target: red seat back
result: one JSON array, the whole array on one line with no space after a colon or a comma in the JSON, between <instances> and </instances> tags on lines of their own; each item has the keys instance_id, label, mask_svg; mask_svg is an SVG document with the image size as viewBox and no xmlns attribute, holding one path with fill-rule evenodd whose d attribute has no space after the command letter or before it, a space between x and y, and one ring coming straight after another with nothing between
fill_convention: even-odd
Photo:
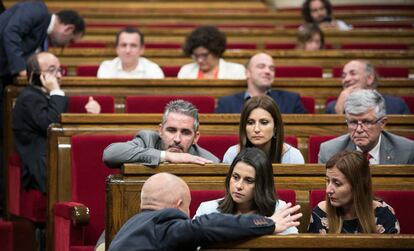
<instances>
[{"instance_id":1,"label":"red seat back","mask_svg":"<svg viewBox=\"0 0 414 251\"><path fill-rule=\"evenodd\" d=\"M414 96L401 96L401 97L406 103L410 110L411 114L414 114Z\"/></svg>"},{"instance_id":2,"label":"red seat back","mask_svg":"<svg viewBox=\"0 0 414 251\"><path fill-rule=\"evenodd\" d=\"M237 135L202 135L199 139L198 144L212 153L221 160L223 159L224 154L230 146L237 144L239 140L239 136Z\"/></svg>"},{"instance_id":3,"label":"red seat back","mask_svg":"<svg viewBox=\"0 0 414 251\"><path fill-rule=\"evenodd\" d=\"M222 190L192 190L191 193L190 215L190 218L192 218L196 212L197 209L201 203L202 202L204 202L217 199L224 197L226 191ZM286 202L291 202L294 206L296 203L296 195L295 191L290 189L285 189L287 190L278 190L276 191L279 198L280 199L285 201Z\"/></svg>"},{"instance_id":4,"label":"red seat back","mask_svg":"<svg viewBox=\"0 0 414 251\"><path fill-rule=\"evenodd\" d=\"M177 77L178 73L180 69L180 66L161 66L163 73L164 71L165 77L175 77L173 78Z\"/></svg>"},{"instance_id":5,"label":"red seat back","mask_svg":"<svg viewBox=\"0 0 414 251\"><path fill-rule=\"evenodd\" d=\"M391 44L371 43L353 43L351 44L345 43L341 45L341 49L350 50L356 49L357 50L407 50L409 49L407 44Z\"/></svg>"},{"instance_id":6,"label":"red seat back","mask_svg":"<svg viewBox=\"0 0 414 251\"><path fill-rule=\"evenodd\" d=\"M276 77L295 78L322 78L323 74L323 70L322 67L316 66L276 66L278 67L275 67L276 74L275 72Z\"/></svg>"},{"instance_id":7,"label":"red seat back","mask_svg":"<svg viewBox=\"0 0 414 251\"><path fill-rule=\"evenodd\" d=\"M198 108L199 113L214 113L215 103L214 97L210 96L127 96L125 103L125 113L163 113L166 105L171 101L181 99L188 101Z\"/></svg>"},{"instance_id":8,"label":"red seat back","mask_svg":"<svg viewBox=\"0 0 414 251\"><path fill-rule=\"evenodd\" d=\"M12 222L8 221L4 221L0 219L0 242L2 246L2 250L5 251L11 251L15 250L13 247L13 226Z\"/></svg>"},{"instance_id":9,"label":"red seat back","mask_svg":"<svg viewBox=\"0 0 414 251\"><path fill-rule=\"evenodd\" d=\"M89 77L96 77L99 67L98 65L80 65L82 66L77 66L76 71L76 76Z\"/></svg>"},{"instance_id":10,"label":"red seat back","mask_svg":"<svg viewBox=\"0 0 414 251\"><path fill-rule=\"evenodd\" d=\"M400 224L401 232L403 234L414 234L414 218L411 211L414 206L414 191L390 191L380 190L374 192L375 196L379 199L383 200L394 209L397 218ZM325 190L312 190L310 193L310 208L312 209L321 201L325 200Z\"/></svg>"},{"instance_id":11,"label":"red seat back","mask_svg":"<svg viewBox=\"0 0 414 251\"><path fill-rule=\"evenodd\" d=\"M298 147L298 140L296 136L292 135L285 135L284 138L284 142L296 148Z\"/></svg>"},{"instance_id":12,"label":"red seat back","mask_svg":"<svg viewBox=\"0 0 414 251\"><path fill-rule=\"evenodd\" d=\"M81 41L83 42L79 42L71 44L67 47L72 48L106 48L106 43L104 42L93 42Z\"/></svg>"},{"instance_id":13,"label":"red seat back","mask_svg":"<svg viewBox=\"0 0 414 251\"><path fill-rule=\"evenodd\" d=\"M254 43L229 43L228 45L227 43L226 49L250 49L254 50L257 49L257 45Z\"/></svg>"},{"instance_id":14,"label":"red seat back","mask_svg":"<svg viewBox=\"0 0 414 251\"><path fill-rule=\"evenodd\" d=\"M110 143L130 140L134 137L131 135L75 135L71 137L72 163L72 201L84 204L90 209L90 218L89 225L85 228L84 237L85 245L95 245L99 236L104 229L105 216L105 181L107 176L111 174L118 174L120 170L107 168L102 161L102 155L103 151Z\"/></svg>"},{"instance_id":15,"label":"red seat back","mask_svg":"<svg viewBox=\"0 0 414 251\"><path fill-rule=\"evenodd\" d=\"M165 42L167 43L147 43L145 44L145 48L150 49L181 49L182 45L178 43L169 43Z\"/></svg>"},{"instance_id":16,"label":"red seat back","mask_svg":"<svg viewBox=\"0 0 414 251\"><path fill-rule=\"evenodd\" d=\"M320 148L321 143L322 143L329 140L334 138L338 136L326 135L310 135L308 141L308 162L311 163L318 163L318 156Z\"/></svg>"},{"instance_id":17,"label":"red seat back","mask_svg":"<svg viewBox=\"0 0 414 251\"><path fill-rule=\"evenodd\" d=\"M301 101L305 108L308 112L308 113L313 114L315 113L315 99L314 97L306 96L301 96Z\"/></svg>"},{"instance_id":18,"label":"red seat back","mask_svg":"<svg viewBox=\"0 0 414 251\"><path fill-rule=\"evenodd\" d=\"M279 50L294 49L296 48L296 44L294 43L265 43L265 49L268 50Z\"/></svg>"},{"instance_id":19,"label":"red seat back","mask_svg":"<svg viewBox=\"0 0 414 251\"><path fill-rule=\"evenodd\" d=\"M85 105L86 105L89 100L89 96L70 96L69 99L69 105L68 112L71 113L86 113ZM94 100L95 100L100 104L101 108L101 113L114 113L115 111L115 101L113 96L104 96L100 95L102 96L92 96Z\"/></svg>"}]
</instances>

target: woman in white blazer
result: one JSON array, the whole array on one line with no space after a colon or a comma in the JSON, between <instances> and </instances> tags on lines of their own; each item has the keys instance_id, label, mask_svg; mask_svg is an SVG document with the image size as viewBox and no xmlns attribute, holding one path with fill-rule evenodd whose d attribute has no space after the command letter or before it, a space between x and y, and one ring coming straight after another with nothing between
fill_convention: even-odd
<instances>
[{"instance_id":1,"label":"woman in white blazer","mask_svg":"<svg viewBox=\"0 0 414 251\"><path fill-rule=\"evenodd\" d=\"M177 77L183 79L245 79L245 68L242 64L228 62L221 58L226 48L226 35L213 26L200 26L190 33L183 48L185 55L192 57L195 62L182 66Z\"/></svg>"}]
</instances>

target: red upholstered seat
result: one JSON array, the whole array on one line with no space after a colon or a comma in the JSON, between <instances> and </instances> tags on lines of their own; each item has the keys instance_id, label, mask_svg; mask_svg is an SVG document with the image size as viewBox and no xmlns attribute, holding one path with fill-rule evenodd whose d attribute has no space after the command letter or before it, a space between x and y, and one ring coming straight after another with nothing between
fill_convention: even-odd
<instances>
[{"instance_id":1,"label":"red upholstered seat","mask_svg":"<svg viewBox=\"0 0 414 251\"><path fill-rule=\"evenodd\" d=\"M387 78L408 78L409 76L409 69L405 67L393 67L377 66L379 67L375 67L375 69L379 75L380 77ZM341 78L342 76L342 67L334 67L332 70L332 74L334 78Z\"/></svg>"},{"instance_id":2,"label":"red upholstered seat","mask_svg":"<svg viewBox=\"0 0 414 251\"><path fill-rule=\"evenodd\" d=\"M410 110L411 114L414 114L414 96L401 96L401 97L406 103Z\"/></svg>"},{"instance_id":3,"label":"red upholstered seat","mask_svg":"<svg viewBox=\"0 0 414 251\"><path fill-rule=\"evenodd\" d=\"M276 50L294 49L296 48L296 44L294 43L265 43L265 49L270 50L271 50L278 49Z\"/></svg>"},{"instance_id":4,"label":"red upholstered seat","mask_svg":"<svg viewBox=\"0 0 414 251\"><path fill-rule=\"evenodd\" d=\"M80 65L82 66L77 66L76 71L76 76L89 77L96 77L99 67L98 65Z\"/></svg>"},{"instance_id":5,"label":"red upholstered seat","mask_svg":"<svg viewBox=\"0 0 414 251\"><path fill-rule=\"evenodd\" d=\"M308 141L308 162L311 163L318 163L318 156L320 148L321 143L322 143L329 140L334 138L338 136L326 135L310 135Z\"/></svg>"},{"instance_id":6,"label":"red upholstered seat","mask_svg":"<svg viewBox=\"0 0 414 251\"><path fill-rule=\"evenodd\" d=\"M391 44L371 43L356 43L348 44L350 43L345 43L341 45L341 49L350 50L354 49L361 50L407 50L409 49L407 44Z\"/></svg>"},{"instance_id":7,"label":"red upholstered seat","mask_svg":"<svg viewBox=\"0 0 414 251\"><path fill-rule=\"evenodd\" d=\"M163 113L166 105L171 101L179 99L182 99L190 102L198 108L199 113L214 113L215 103L214 97L210 96L127 96L125 103L125 113Z\"/></svg>"},{"instance_id":8,"label":"red upholstered seat","mask_svg":"<svg viewBox=\"0 0 414 251\"><path fill-rule=\"evenodd\" d=\"M191 193L190 216L191 219L195 214L197 209L202 202L218 199L224 197L225 194L224 190L192 190ZM285 201L286 202L291 202L294 206L296 203L296 194L294 190L287 189L285 190L278 190L276 191L279 198L280 199Z\"/></svg>"},{"instance_id":9,"label":"red upholstered seat","mask_svg":"<svg viewBox=\"0 0 414 251\"><path fill-rule=\"evenodd\" d=\"M72 44L69 45L69 48L106 48L106 43L104 42L93 42L81 41L83 42L79 42Z\"/></svg>"},{"instance_id":10,"label":"red upholstered seat","mask_svg":"<svg viewBox=\"0 0 414 251\"><path fill-rule=\"evenodd\" d=\"M296 136L292 135L285 135L284 138L284 142L296 148L298 147L298 140Z\"/></svg>"},{"instance_id":11,"label":"red upholstered seat","mask_svg":"<svg viewBox=\"0 0 414 251\"><path fill-rule=\"evenodd\" d=\"M14 250L13 245L13 224L11 223L13 222L0 220L0 243L2 247L1 250L6 251L12 251Z\"/></svg>"},{"instance_id":12,"label":"red upholstered seat","mask_svg":"<svg viewBox=\"0 0 414 251\"><path fill-rule=\"evenodd\" d=\"M89 100L89 96L70 96L69 101L69 105L68 112L71 113L86 113L85 105L86 105ZM92 96L94 100L95 100L100 104L101 108L101 113L114 113L115 111L115 101L113 96L104 96L100 95L102 96Z\"/></svg>"},{"instance_id":13,"label":"red upholstered seat","mask_svg":"<svg viewBox=\"0 0 414 251\"><path fill-rule=\"evenodd\" d=\"M180 66L161 66L162 69L164 73L165 77L175 77L173 78L177 77L178 73L180 69Z\"/></svg>"},{"instance_id":14,"label":"red upholstered seat","mask_svg":"<svg viewBox=\"0 0 414 251\"><path fill-rule=\"evenodd\" d=\"M301 101L305 108L308 112L308 113L313 114L315 113L315 99L314 97L306 96L301 96Z\"/></svg>"},{"instance_id":15,"label":"red upholstered seat","mask_svg":"<svg viewBox=\"0 0 414 251\"><path fill-rule=\"evenodd\" d=\"M277 66L276 68L275 66L276 74L275 72L276 77L295 78L322 78L323 74L323 70L321 67L317 66Z\"/></svg>"},{"instance_id":16,"label":"red upholstered seat","mask_svg":"<svg viewBox=\"0 0 414 251\"><path fill-rule=\"evenodd\" d=\"M54 250L64 250L62 251L75 250L72 248L87 248L87 250L92 250L100 234L104 230L105 200L105 181L107 176L111 174L118 174L120 170L107 168L102 161L102 155L103 151L110 143L130 140L134 137L131 135L75 135L71 137L72 163L72 179L71 202L61 202L56 204L54 208ZM75 227L72 225L71 218L68 213L72 207L79 205L84 205L90 209L90 220L88 225L84 227Z\"/></svg>"},{"instance_id":17,"label":"red upholstered seat","mask_svg":"<svg viewBox=\"0 0 414 251\"><path fill-rule=\"evenodd\" d=\"M257 49L257 45L254 43L230 43L228 44L227 44L226 48L229 49Z\"/></svg>"},{"instance_id":18,"label":"red upholstered seat","mask_svg":"<svg viewBox=\"0 0 414 251\"><path fill-rule=\"evenodd\" d=\"M153 43L147 43L145 44L145 48L150 49L181 49L182 45L177 43L155 43L151 42Z\"/></svg>"},{"instance_id":19,"label":"red upholstered seat","mask_svg":"<svg viewBox=\"0 0 414 251\"><path fill-rule=\"evenodd\" d=\"M212 153L221 160L223 159L224 154L230 146L237 144L239 140L239 136L237 135L201 135L201 136L198 141L198 144Z\"/></svg>"},{"instance_id":20,"label":"red upholstered seat","mask_svg":"<svg viewBox=\"0 0 414 251\"><path fill-rule=\"evenodd\" d=\"M403 234L414 234L414 217L412 217L412 209L414 206L414 191L392 191L380 190L374 192L377 199L382 199L394 209L397 218L400 224L401 232ZM325 190L312 190L310 193L310 208L312 209L321 201L325 200Z\"/></svg>"}]
</instances>

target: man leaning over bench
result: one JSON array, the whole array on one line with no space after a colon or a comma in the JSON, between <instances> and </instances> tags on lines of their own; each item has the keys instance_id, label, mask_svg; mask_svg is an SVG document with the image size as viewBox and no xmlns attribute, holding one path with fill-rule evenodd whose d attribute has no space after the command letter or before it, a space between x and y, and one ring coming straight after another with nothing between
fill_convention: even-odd
<instances>
[{"instance_id":1,"label":"man leaning over bench","mask_svg":"<svg viewBox=\"0 0 414 251\"><path fill-rule=\"evenodd\" d=\"M112 168L118 168L124 163L139 163L150 166L157 166L161 162L205 164L214 162L217 163L221 161L211 153L196 144L200 136L198 112L197 108L189 102L181 100L176 100L167 104L158 133L150 130L140 130L133 140L126 142L113 143L104 150L103 156L103 160L106 165Z\"/></svg>"}]
</instances>

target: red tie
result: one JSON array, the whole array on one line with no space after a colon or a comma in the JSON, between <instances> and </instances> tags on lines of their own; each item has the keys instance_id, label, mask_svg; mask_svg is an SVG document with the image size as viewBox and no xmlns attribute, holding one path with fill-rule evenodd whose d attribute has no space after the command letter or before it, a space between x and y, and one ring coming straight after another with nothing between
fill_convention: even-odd
<instances>
[{"instance_id":1,"label":"red tie","mask_svg":"<svg viewBox=\"0 0 414 251\"><path fill-rule=\"evenodd\" d=\"M365 158L369 161L367 162L371 161L369 160L373 158L371 154L367 152L365 152L364 154Z\"/></svg>"}]
</instances>

